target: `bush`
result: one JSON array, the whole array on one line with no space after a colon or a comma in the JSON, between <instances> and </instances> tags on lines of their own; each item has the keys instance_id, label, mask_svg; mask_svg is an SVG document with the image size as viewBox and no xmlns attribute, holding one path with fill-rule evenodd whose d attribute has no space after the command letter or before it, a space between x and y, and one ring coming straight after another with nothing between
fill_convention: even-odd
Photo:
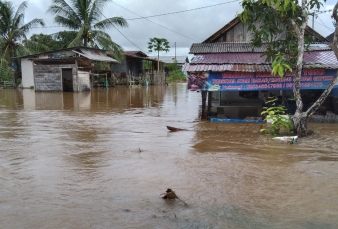
<instances>
[{"instance_id":1,"label":"bush","mask_svg":"<svg viewBox=\"0 0 338 229\"><path fill-rule=\"evenodd\" d=\"M0 64L0 81L12 81L13 72L12 68L11 68L7 66L1 66Z\"/></svg>"},{"instance_id":2,"label":"bush","mask_svg":"<svg viewBox=\"0 0 338 229\"><path fill-rule=\"evenodd\" d=\"M185 74L180 70L174 70L169 73L169 76L167 80L169 82L186 82L187 80L187 78Z\"/></svg>"},{"instance_id":3,"label":"bush","mask_svg":"<svg viewBox=\"0 0 338 229\"><path fill-rule=\"evenodd\" d=\"M282 128L283 128L285 133L289 134L293 134L294 132L294 128L293 121L283 115L287 114L285 113L285 109L283 106L277 105L276 104L277 98L273 98L265 103L271 107L265 107L263 108L264 110L261 114L266 116L264 120L268 121L269 120L271 121L271 125L266 128L259 130L263 132L274 135L279 135Z\"/></svg>"}]
</instances>

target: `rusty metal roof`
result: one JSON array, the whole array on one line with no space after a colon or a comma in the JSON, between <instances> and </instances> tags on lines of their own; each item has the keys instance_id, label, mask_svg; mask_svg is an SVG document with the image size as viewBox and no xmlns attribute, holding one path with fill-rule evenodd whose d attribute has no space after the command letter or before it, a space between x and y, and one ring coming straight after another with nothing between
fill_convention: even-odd
<instances>
[{"instance_id":1,"label":"rusty metal roof","mask_svg":"<svg viewBox=\"0 0 338 229\"><path fill-rule=\"evenodd\" d=\"M262 65L254 64L196 64L186 63L183 68L183 71L195 72L204 71L220 72L227 71L231 71L250 72L271 72L271 65L267 64L260 64Z\"/></svg>"},{"instance_id":2,"label":"rusty metal roof","mask_svg":"<svg viewBox=\"0 0 338 229\"><path fill-rule=\"evenodd\" d=\"M194 55L196 56L192 59L191 64L266 64L265 59L264 57L261 57L262 53L218 53L216 54L202 54Z\"/></svg>"},{"instance_id":3,"label":"rusty metal roof","mask_svg":"<svg viewBox=\"0 0 338 229\"><path fill-rule=\"evenodd\" d=\"M189 53L193 54L214 53L220 53L237 52L235 53L242 52L256 52L261 53L266 51L267 49L267 44L263 44L262 46L258 48L253 46L252 43L248 42L220 42L216 43L196 43L192 44L191 48ZM331 50L330 45L330 43L314 43L310 45L310 49L311 51L318 50Z\"/></svg>"},{"instance_id":4,"label":"rusty metal roof","mask_svg":"<svg viewBox=\"0 0 338 229\"><path fill-rule=\"evenodd\" d=\"M202 54L196 55L192 61L184 66L183 71L233 71L254 72L256 71L267 72L271 71L271 67L270 63L265 62L265 57L261 57L262 53L215 53L213 54ZM304 53L304 68L317 68L334 69L338 69L338 61L333 51L329 50L330 51L313 51L310 53Z\"/></svg>"},{"instance_id":5,"label":"rusty metal roof","mask_svg":"<svg viewBox=\"0 0 338 229\"><path fill-rule=\"evenodd\" d=\"M119 63L118 61L108 56L107 56L105 51L98 50L94 50L85 48L80 48L81 52L77 52L79 51L72 50L73 52L85 57L91 60L97 61L110 62Z\"/></svg>"},{"instance_id":6,"label":"rusty metal roof","mask_svg":"<svg viewBox=\"0 0 338 229\"><path fill-rule=\"evenodd\" d=\"M124 51L124 55L129 56L136 56L143 57L147 57L149 56L144 53L145 52L139 51Z\"/></svg>"}]
</instances>

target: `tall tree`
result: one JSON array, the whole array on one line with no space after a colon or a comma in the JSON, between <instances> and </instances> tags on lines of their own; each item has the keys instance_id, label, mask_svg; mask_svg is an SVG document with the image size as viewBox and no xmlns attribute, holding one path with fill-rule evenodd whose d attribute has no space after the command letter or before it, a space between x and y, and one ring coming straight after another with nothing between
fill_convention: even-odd
<instances>
[{"instance_id":1,"label":"tall tree","mask_svg":"<svg viewBox=\"0 0 338 229\"><path fill-rule=\"evenodd\" d=\"M24 50L24 47L21 42L22 40L26 40L26 34L34 27L39 25L44 26L44 23L42 19L34 19L27 23L24 22L24 14L27 7L27 2L25 1L20 4L17 9L14 8L12 2L0 0L0 43L1 61L2 63L7 62L8 66L12 66L11 58L16 55L16 53Z\"/></svg>"},{"instance_id":2,"label":"tall tree","mask_svg":"<svg viewBox=\"0 0 338 229\"><path fill-rule=\"evenodd\" d=\"M264 43L268 43L268 50L263 54L267 57L267 61L272 61L273 70L271 74L279 74L282 78L287 71L294 70L295 74L293 78L293 91L296 104L296 110L293 116L293 120L295 131L298 135L306 135L308 132L308 125L309 118L320 106L324 101L334 86L338 81L337 75L332 82L313 105L305 111L303 111L303 103L300 91L300 87L301 75L303 67L303 55L305 50L309 51L308 47L312 39L305 36L305 31L308 21L308 17L311 10L319 10L322 5L321 1L317 0L301 0L298 5L298 0L243 0L242 5L244 10L240 16L243 22L248 23L248 29L253 32L253 37L252 41L254 46L259 47ZM336 56L338 52L335 50Z\"/></svg>"},{"instance_id":3,"label":"tall tree","mask_svg":"<svg viewBox=\"0 0 338 229\"><path fill-rule=\"evenodd\" d=\"M113 0L69 0L69 4L64 0L52 0L52 4L47 11L55 16L54 21L58 24L77 32L77 36L70 43L68 47L72 47L81 45L87 47L93 47L105 49L111 51L116 59L122 60L123 56L123 48L111 40L111 36L103 31L117 26L123 27L127 27L128 25L127 21L122 17L112 17L101 20L104 16L102 12L106 4Z\"/></svg>"},{"instance_id":4,"label":"tall tree","mask_svg":"<svg viewBox=\"0 0 338 229\"><path fill-rule=\"evenodd\" d=\"M168 52L170 49L169 42L164 38L159 38L153 37L155 38L150 38L150 41L148 43L148 48L149 52L157 51L158 55L158 62L157 67L158 67L157 71L159 71L159 52L162 51Z\"/></svg>"},{"instance_id":5,"label":"tall tree","mask_svg":"<svg viewBox=\"0 0 338 229\"><path fill-rule=\"evenodd\" d=\"M57 49L57 42L53 39L51 35L48 35L40 33L41 34L34 34L28 39L23 41L23 45L24 44L26 48L31 54L49 51L52 50Z\"/></svg>"},{"instance_id":6,"label":"tall tree","mask_svg":"<svg viewBox=\"0 0 338 229\"><path fill-rule=\"evenodd\" d=\"M67 48L70 43L76 38L77 34L77 32L73 31L61 31L56 33L48 35L46 34L33 34L29 39L22 41L28 51L31 53L37 53Z\"/></svg>"}]
</instances>

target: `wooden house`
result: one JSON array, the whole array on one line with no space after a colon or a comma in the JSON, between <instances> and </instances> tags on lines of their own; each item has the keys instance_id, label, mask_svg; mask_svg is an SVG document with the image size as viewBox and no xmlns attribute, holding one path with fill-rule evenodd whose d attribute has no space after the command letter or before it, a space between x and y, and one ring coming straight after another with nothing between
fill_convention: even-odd
<instances>
[{"instance_id":1,"label":"wooden house","mask_svg":"<svg viewBox=\"0 0 338 229\"><path fill-rule=\"evenodd\" d=\"M158 61L149 57L144 52L140 51L124 51L124 58L121 63L112 63L112 71L117 78L117 82L128 83L137 81L139 83L142 81L146 81L145 78L148 78L149 83L154 83L154 72L157 71L157 67ZM163 63L164 62L160 61L160 69L163 69Z\"/></svg>"},{"instance_id":2,"label":"wooden house","mask_svg":"<svg viewBox=\"0 0 338 229\"><path fill-rule=\"evenodd\" d=\"M291 73L282 78L271 75L271 63L267 63L261 55L266 49L266 44L259 48L254 48L250 42L252 38L252 33L248 31L246 24L242 23L238 17L236 17L222 28L207 38L204 42L191 44L190 53L195 55L190 63L185 64L184 71L188 72L188 90L202 90L202 100L206 100L206 94L208 91L208 114L220 117L243 119L249 117L260 117L263 105L269 96L274 96L278 98L280 103L286 105L291 114L295 108L295 104L291 101L287 99L293 95L292 91L293 87L293 74ZM338 61L330 47L327 39L309 27L307 27L305 33L314 37L316 42L310 46L311 53L304 53L304 58L303 75L301 83L302 94L305 107L309 106L328 85L335 76L338 68ZM202 117L205 118L206 112L204 112L205 105L202 104Z\"/></svg>"}]
</instances>

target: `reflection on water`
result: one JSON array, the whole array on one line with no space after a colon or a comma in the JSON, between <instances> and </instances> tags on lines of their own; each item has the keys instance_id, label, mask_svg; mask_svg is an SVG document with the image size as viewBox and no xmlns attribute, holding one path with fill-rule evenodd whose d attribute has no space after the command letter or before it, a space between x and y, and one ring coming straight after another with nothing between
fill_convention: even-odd
<instances>
[{"instance_id":1,"label":"reflection on water","mask_svg":"<svg viewBox=\"0 0 338 229\"><path fill-rule=\"evenodd\" d=\"M105 89L99 88L83 93L36 93L32 90L0 89L0 223L3 228L338 228L337 192L338 188L338 155L337 124L310 124L316 134L291 145L258 133L261 125L216 123L198 120L200 93L187 91L185 83L177 85L127 88L121 87ZM165 201L158 197L169 187L173 188L188 205L179 202ZM186 128L187 131L169 132L165 125Z\"/></svg>"}]
</instances>

